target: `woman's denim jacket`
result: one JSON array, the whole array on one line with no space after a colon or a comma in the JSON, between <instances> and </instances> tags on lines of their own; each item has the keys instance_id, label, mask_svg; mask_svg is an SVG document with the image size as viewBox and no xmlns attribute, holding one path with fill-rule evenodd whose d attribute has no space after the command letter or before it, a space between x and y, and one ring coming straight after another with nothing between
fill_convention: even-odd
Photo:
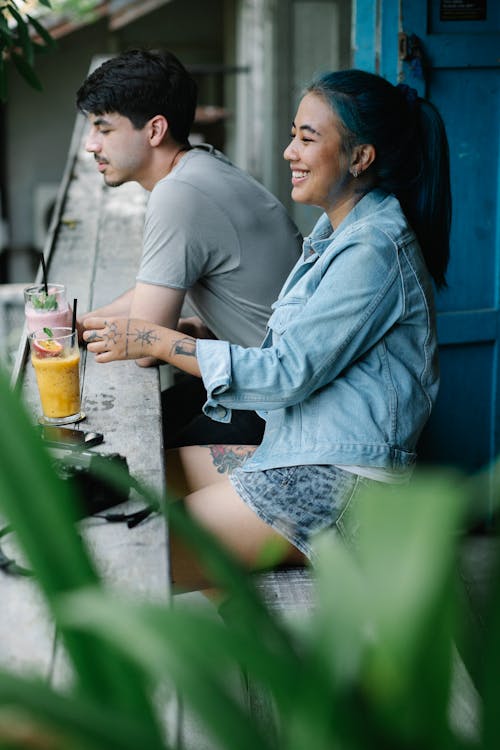
<instances>
[{"instance_id":1,"label":"woman's denim jacket","mask_svg":"<svg viewBox=\"0 0 500 750\"><path fill-rule=\"evenodd\" d=\"M401 470L414 464L417 439L429 416L438 391L439 375L432 285L416 237L408 225L396 198L377 189L364 196L334 232L326 214L321 217L303 246L303 254L286 280L269 320L267 333L261 348L245 348L220 341L198 340L197 355L207 395L204 412L217 421L229 422L232 409L256 410L267 420L263 442L243 467L248 471L303 464L363 465Z\"/></svg>"}]
</instances>

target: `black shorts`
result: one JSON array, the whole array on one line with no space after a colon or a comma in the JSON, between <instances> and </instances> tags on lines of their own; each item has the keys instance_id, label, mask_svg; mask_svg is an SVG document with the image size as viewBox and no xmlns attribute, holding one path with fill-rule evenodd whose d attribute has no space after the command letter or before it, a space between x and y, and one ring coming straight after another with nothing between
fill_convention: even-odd
<instances>
[{"instance_id":1,"label":"black shorts","mask_svg":"<svg viewBox=\"0 0 500 750\"><path fill-rule=\"evenodd\" d=\"M223 423L214 421L202 413L202 407L208 397L201 379L190 375L177 375L175 384L162 392L163 435L165 448L169 449L193 445L225 444L230 445L260 445L263 436L265 421L254 412L245 410L233 410L231 423Z\"/></svg>"}]
</instances>

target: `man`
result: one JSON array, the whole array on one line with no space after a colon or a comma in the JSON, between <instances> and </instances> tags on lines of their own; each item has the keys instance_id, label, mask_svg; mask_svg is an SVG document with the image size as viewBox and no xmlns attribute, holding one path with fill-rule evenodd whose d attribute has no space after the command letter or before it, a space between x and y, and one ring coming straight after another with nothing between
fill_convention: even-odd
<instances>
[{"instance_id":1,"label":"man","mask_svg":"<svg viewBox=\"0 0 500 750\"><path fill-rule=\"evenodd\" d=\"M112 187L134 180L151 193L146 211L142 256L135 287L104 307L86 314L79 321L90 315L137 317L201 337L219 338L246 346L260 346L271 307L300 252L302 238L281 204L265 188L211 147L191 147L188 139L196 108L196 84L176 57L170 53L133 50L105 62L87 78L77 93L77 106L89 119L90 129L85 148L93 154L106 184ZM230 425L214 423L200 412L206 396L200 379L187 378L165 392L163 402L166 419L166 448L200 444L259 444L264 422L253 412L236 412ZM187 319L179 317L185 301L196 315ZM145 367L154 363L147 358L138 362Z\"/></svg>"}]
</instances>

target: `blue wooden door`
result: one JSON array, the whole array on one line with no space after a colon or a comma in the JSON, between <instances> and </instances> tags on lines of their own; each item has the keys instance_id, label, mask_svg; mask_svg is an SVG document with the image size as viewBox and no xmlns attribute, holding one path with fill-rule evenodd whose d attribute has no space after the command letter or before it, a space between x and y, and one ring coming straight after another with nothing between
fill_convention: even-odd
<instances>
[{"instance_id":1,"label":"blue wooden door","mask_svg":"<svg viewBox=\"0 0 500 750\"><path fill-rule=\"evenodd\" d=\"M496 0L400 0L383 0L379 3L357 0L355 21L355 65L381 74L393 82L404 81L436 104L444 119L450 144L453 214L448 288L437 295L439 340L442 379L438 402L418 448L421 458L429 462L457 465L470 472L484 466L500 453L500 359L499 352L500 320L500 189L500 2Z\"/></svg>"}]
</instances>

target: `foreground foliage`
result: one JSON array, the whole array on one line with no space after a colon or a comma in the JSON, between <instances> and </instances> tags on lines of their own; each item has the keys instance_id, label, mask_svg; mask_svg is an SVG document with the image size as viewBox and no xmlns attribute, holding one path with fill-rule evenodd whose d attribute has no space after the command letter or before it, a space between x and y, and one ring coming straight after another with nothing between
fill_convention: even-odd
<instances>
[{"instance_id":1,"label":"foreground foliage","mask_svg":"<svg viewBox=\"0 0 500 750\"><path fill-rule=\"evenodd\" d=\"M42 91L42 85L35 71L35 54L45 52L55 47L55 42L42 23L32 14L24 12L20 7L21 3L17 3L12 0L3 0L0 4L0 101L7 101L7 64L12 63L28 84L38 90ZM39 4L47 8L51 7L50 0L39 0Z\"/></svg>"},{"instance_id":2,"label":"foreground foliage","mask_svg":"<svg viewBox=\"0 0 500 750\"><path fill-rule=\"evenodd\" d=\"M487 654L475 676L484 704L478 736L461 735L450 721L455 643L465 653L470 649L457 578L458 541L474 500L491 476L467 480L452 472L417 476L408 488L371 493L361 500L356 514L361 526L353 549L329 533L318 540L315 573L316 606L306 619L283 621L270 612L257 595L251 580L209 537L172 504L168 509L170 525L200 552L214 579L230 593L224 622L203 610L132 603L111 595L96 572L74 522L66 487L55 476L24 412L2 378L0 388L3 416L0 426L0 511L9 519L61 634L74 675L74 685L63 695L45 684L0 670L0 748L122 750L175 748L175 738L164 735L157 699L167 685L179 691L219 749L237 750L367 750L376 746L387 750L480 748L496 750L500 737L500 717L497 710L500 657L500 577L495 573L482 643ZM277 728L275 733L251 714L229 687L242 669L273 697Z\"/></svg>"},{"instance_id":3,"label":"foreground foliage","mask_svg":"<svg viewBox=\"0 0 500 750\"><path fill-rule=\"evenodd\" d=\"M33 2L26 0L0 0L0 103L8 100L7 81L7 68L11 63L29 86L39 91L43 90L42 83L36 71L36 61L37 55L56 50L57 44L49 30L50 26L47 22L53 14L71 21L90 23L98 19L95 9L100 3L96 0L40 0Z\"/></svg>"}]
</instances>

